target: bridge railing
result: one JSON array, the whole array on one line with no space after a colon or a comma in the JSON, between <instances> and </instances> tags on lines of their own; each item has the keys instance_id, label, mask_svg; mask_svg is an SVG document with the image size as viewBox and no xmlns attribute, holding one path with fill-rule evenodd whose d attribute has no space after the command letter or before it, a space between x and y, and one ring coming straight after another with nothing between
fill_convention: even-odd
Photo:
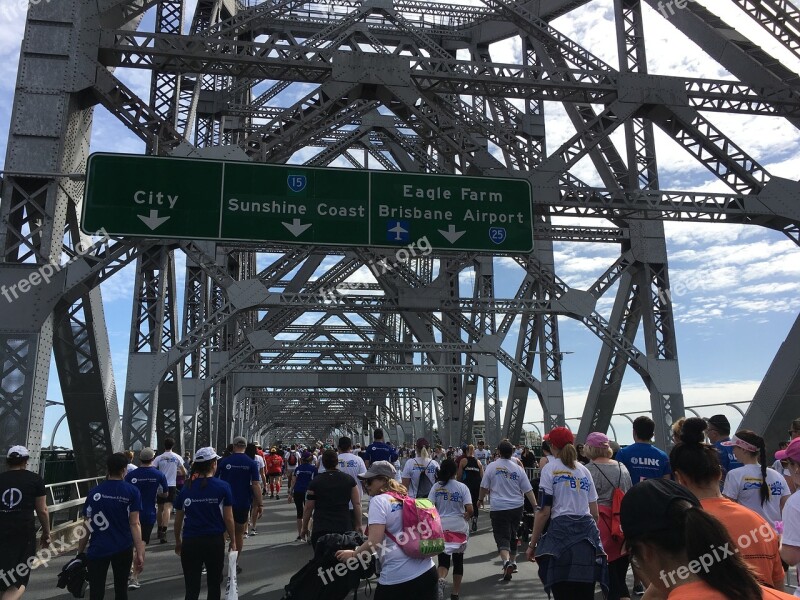
<instances>
[{"instance_id":1,"label":"bridge railing","mask_svg":"<svg viewBox=\"0 0 800 600\"><path fill-rule=\"evenodd\" d=\"M49 514L51 530L55 531L60 527L72 525L80 519L81 508L83 507L88 491L103 481L106 477L95 477L45 485L46 499Z\"/></svg>"}]
</instances>

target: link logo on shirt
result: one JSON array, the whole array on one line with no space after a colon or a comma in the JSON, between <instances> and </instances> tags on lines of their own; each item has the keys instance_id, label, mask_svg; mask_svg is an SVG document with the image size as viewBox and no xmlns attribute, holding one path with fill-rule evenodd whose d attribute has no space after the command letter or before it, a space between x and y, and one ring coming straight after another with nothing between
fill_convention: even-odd
<instances>
[{"instance_id":1,"label":"link logo on shirt","mask_svg":"<svg viewBox=\"0 0 800 600\"><path fill-rule=\"evenodd\" d=\"M508 480L516 481L520 478L519 473L510 471L504 467L498 467L495 473L500 476Z\"/></svg>"},{"instance_id":2,"label":"link logo on shirt","mask_svg":"<svg viewBox=\"0 0 800 600\"><path fill-rule=\"evenodd\" d=\"M570 489L578 491L584 491L588 493L590 490L590 486L588 478L575 478L571 471L554 471L553 478L553 486L554 486L560 483L564 483L568 484Z\"/></svg>"}]
</instances>

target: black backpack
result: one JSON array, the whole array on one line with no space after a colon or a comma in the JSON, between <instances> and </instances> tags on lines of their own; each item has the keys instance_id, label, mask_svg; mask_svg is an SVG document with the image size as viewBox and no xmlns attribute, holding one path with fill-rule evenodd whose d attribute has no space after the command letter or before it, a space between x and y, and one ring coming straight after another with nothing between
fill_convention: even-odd
<instances>
[{"instance_id":1,"label":"black backpack","mask_svg":"<svg viewBox=\"0 0 800 600\"><path fill-rule=\"evenodd\" d=\"M432 488L432 483L430 479L427 474L427 469L430 464L430 462L424 466L426 467L420 472L418 483L417 485L416 498L427 498ZM419 466L419 463L414 463Z\"/></svg>"},{"instance_id":2,"label":"black backpack","mask_svg":"<svg viewBox=\"0 0 800 600\"><path fill-rule=\"evenodd\" d=\"M360 565L355 569L348 569L344 576L340 576L335 573L336 565L341 564L335 557L336 550L353 549L361 545L366 539L363 535L356 532L348 532L344 534L326 534L317 541L314 558L291 577L289 584L285 586L283 600L343 600L353 591L352 599L356 600L361 579L370 577L375 574L374 556L366 569Z\"/></svg>"}]
</instances>

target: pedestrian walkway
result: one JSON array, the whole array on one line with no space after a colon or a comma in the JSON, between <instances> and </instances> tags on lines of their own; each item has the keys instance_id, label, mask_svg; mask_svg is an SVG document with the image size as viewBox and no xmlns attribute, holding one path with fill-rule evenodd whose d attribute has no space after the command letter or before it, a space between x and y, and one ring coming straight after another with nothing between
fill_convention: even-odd
<instances>
[{"instance_id":1,"label":"pedestrian walkway","mask_svg":"<svg viewBox=\"0 0 800 600\"><path fill-rule=\"evenodd\" d=\"M244 553L240 560L243 571L239 579L239 596L241 600L280 600L290 576L311 558L311 547L295 540L296 532L294 504L266 499L264 517L258 522L258 535L246 539ZM485 598L502 593L503 600L546 600L546 596L538 579L536 565L525 562L523 554L518 557L519 571L510 582L500 582L501 570L491 531L488 513L481 512L478 532L473 534L464 560L465 573L461 596L464 600ZM156 542L147 547L145 571L140 578L141 589L128 591L130 600L154 598L161 600L182 600L185 592L179 557L174 554L174 537L170 527L169 544L161 545ZM55 587L60 568L74 555L53 560L47 568L34 570L25 600L38 600L63 599L72 597L65 591ZM357 598L367 598L362 585ZM106 597L113 598L113 589L109 586ZM205 589L200 595L205 599Z\"/></svg>"}]
</instances>

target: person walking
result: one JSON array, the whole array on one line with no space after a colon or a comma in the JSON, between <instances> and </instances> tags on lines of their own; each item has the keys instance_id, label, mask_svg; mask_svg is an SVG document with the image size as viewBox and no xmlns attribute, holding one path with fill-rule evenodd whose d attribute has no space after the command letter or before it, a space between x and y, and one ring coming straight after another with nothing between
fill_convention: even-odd
<instances>
[{"instance_id":1,"label":"person walking","mask_svg":"<svg viewBox=\"0 0 800 600\"><path fill-rule=\"evenodd\" d=\"M706 435L713 446L716 448L720 455L720 465L722 468L722 476L723 480L729 471L744 466L736 458L732 447L724 443L730 441L731 424L725 415L719 414L706 419L707 425Z\"/></svg>"},{"instance_id":2,"label":"person walking","mask_svg":"<svg viewBox=\"0 0 800 600\"><path fill-rule=\"evenodd\" d=\"M176 542L175 553L180 556L185 586L185 600L198 600L201 589L203 568L207 571L208 600L220 600L225 554L225 533L230 541L229 551L237 551L233 509L233 493L230 485L220 478L214 477L219 457L212 447L204 447L195 452L191 475L176 500L176 514L174 529Z\"/></svg>"},{"instance_id":3,"label":"person walking","mask_svg":"<svg viewBox=\"0 0 800 600\"><path fill-rule=\"evenodd\" d=\"M407 461L402 474L402 484L408 491L408 495L414 498L420 497L427 498L435 480L436 475L436 471L439 467L439 463L428 456L428 448L429 444L425 438L419 438L416 442L416 450L415 457Z\"/></svg>"},{"instance_id":4,"label":"person walking","mask_svg":"<svg viewBox=\"0 0 800 600\"><path fill-rule=\"evenodd\" d=\"M124 454L116 453L109 456L106 462L108 479L89 491L83 509L85 535L79 540L78 551L79 556L86 551L87 575L90 591L90 600L104 600L107 574L110 565L113 572L114 592L115 600L127 600L127 586L132 563L134 567L134 573L140 573L143 569L145 558L145 547L142 539L139 515L142 508L140 491L123 479L127 471L128 460Z\"/></svg>"},{"instance_id":5,"label":"person walking","mask_svg":"<svg viewBox=\"0 0 800 600\"><path fill-rule=\"evenodd\" d=\"M444 592L452 556L453 574L453 586L450 600L459 600L460 590L464 572L464 554L466 550L469 536L469 523L473 516L472 498L469 488L456 479L458 468L454 460L446 459L438 470L436 483L430 492L428 498L435 506L440 516L445 538L445 552L438 554L438 581L437 600L444 600Z\"/></svg>"},{"instance_id":6,"label":"person walking","mask_svg":"<svg viewBox=\"0 0 800 600\"><path fill-rule=\"evenodd\" d=\"M787 564L796 567L800 566L800 494L794 493L789 499L783 509L783 522L784 528L780 550L781 557ZM796 485L800 486L800 436L793 438L786 449L777 452L775 456L777 460L786 461L791 478ZM800 598L800 583L795 590L795 596ZM800 431L800 418L792 425L797 424Z\"/></svg>"},{"instance_id":7,"label":"person walking","mask_svg":"<svg viewBox=\"0 0 800 600\"><path fill-rule=\"evenodd\" d=\"M398 453L392 446L384 441L384 433L382 429L375 429L372 443L366 448L364 462L367 466L373 462L380 461L388 461L392 463L396 462L398 458Z\"/></svg>"},{"instance_id":8,"label":"person walking","mask_svg":"<svg viewBox=\"0 0 800 600\"><path fill-rule=\"evenodd\" d=\"M380 566L380 572L374 600L435 600L437 596L437 570L431 558L411 558L396 543L397 536L404 532L402 514L403 497L408 495L405 487L394 479L396 474L394 466L387 461L378 461L371 464L367 471L359 476L367 493L371 498L368 517L368 539L360 546L352 550L339 550L335 557L341 562L346 562L355 558L377 552Z\"/></svg>"},{"instance_id":9,"label":"person walking","mask_svg":"<svg viewBox=\"0 0 800 600\"><path fill-rule=\"evenodd\" d=\"M229 484L233 495L232 509L235 526L236 544L239 558L242 554L245 533L249 523L251 508L255 509L256 519L260 518L263 511L260 479L256 462L245 454L247 443L245 437L237 436L233 441L234 452L230 456L220 460L217 466L217 476ZM237 566L237 573L241 573L241 566Z\"/></svg>"},{"instance_id":10,"label":"person walking","mask_svg":"<svg viewBox=\"0 0 800 600\"><path fill-rule=\"evenodd\" d=\"M722 494L726 497L745 506L758 513L775 528L782 519L782 511L791 493L786 480L782 474L767 466L766 446L763 438L748 430L740 430L730 441L721 443L724 447L732 447L734 455L743 466L729 471L725 478Z\"/></svg>"},{"instance_id":11,"label":"person walking","mask_svg":"<svg viewBox=\"0 0 800 600\"><path fill-rule=\"evenodd\" d=\"M305 451L302 455L300 464L295 471L295 477L293 481L293 488L289 489L287 502L294 502L296 509L297 531L297 536L296 541L305 541L302 535L302 522L307 490L309 485L312 480L318 473L317 469L313 464L313 457L312 453Z\"/></svg>"},{"instance_id":12,"label":"person walking","mask_svg":"<svg viewBox=\"0 0 800 600\"><path fill-rule=\"evenodd\" d=\"M141 466L126 474L125 481L138 489L142 500L142 506L139 517L142 540L145 546L149 544L153 528L157 520L157 498L166 496L168 492L168 482L163 473L154 467L152 463L155 457L155 453L152 448L143 448L139 454ZM141 587L137 573L134 571L131 575L128 585L129 589L137 589Z\"/></svg>"},{"instance_id":13,"label":"person walking","mask_svg":"<svg viewBox=\"0 0 800 600\"><path fill-rule=\"evenodd\" d=\"M708 425L703 419L693 417L686 420L682 429L681 442L671 449L670 458L677 482L691 491L700 501L704 510L718 518L724 525L735 542L736 552L754 569L756 576L762 583L780 590L784 588L784 574L779 553L780 540L770 524L759 514L724 497L719 490L722 473L719 453L715 447L704 443L705 437L704 433Z\"/></svg>"},{"instance_id":14,"label":"person walking","mask_svg":"<svg viewBox=\"0 0 800 600\"><path fill-rule=\"evenodd\" d=\"M361 510L361 488L357 476L365 472L366 468L364 461L359 457L351 452L352 444L351 437L344 436L339 439L338 446L338 470L351 476L356 485L355 486L359 496L359 502L355 504L350 503L349 508L353 517L352 511L357 510ZM324 473L326 469L322 464L318 469L318 473Z\"/></svg>"},{"instance_id":15,"label":"person walking","mask_svg":"<svg viewBox=\"0 0 800 600\"><path fill-rule=\"evenodd\" d=\"M702 508L699 500L686 488L670 480L652 479L633 486L622 500L620 517L632 563L651 584L644 598L648 600L723 600L791 600L791 595L761 586L739 553L731 552L723 557L721 549L730 549L734 544L728 532L719 520ZM691 567L703 560L702 567L695 569Z\"/></svg>"},{"instance_id":16,"label":"person walking","mask_svg":"<svg viewBox=\"0 0 800 600\"><path fill-rule=\"evenodd\" d=\"M272 447L269 454L265 459L270 492L270 500L274 497L278 499L280 491L283 465L283 459L276 447Z\"/></svg>"},{"instance_id":17,"label":"person walking","mask_svg":"<svg viewBox=\"0 0 800 600\"><path fill-rule=\"evenodd\" d=\"M508 581L512 579L512 575L517 569L516 561L517 547L517 530L521 521L524 502L523 497L527 497L534 511L538 508L531 484L523 469L517 461L512 458L514 447L510 442L503 440L498 446L499 458L486 467L480 487L477 505L481 508L487 494L491 493L491 506L490 517L494 538L503 566L503 580Z\"/></svg>"},{"instance_id":18,"label":"person walking","mask_svg":"<svg viewBox=\"0 0 800 600\"><path fill-rule=\"evenodd\" d=\"M467 487L473 500L477 500L479 496L481 479L483 479L483 466L475 455L475 447L470 444L467 448L465 455L459 462L457 476L457 480L464 483ZM478 509L476 505L473 505L473 514L471 518L471 528L472 532L476 532L478 528Z\"/></svg>"},{"instance_id":19,"label":"person walking","mask_svg":"<svg viewBox=\"0 0 800 600\"><path fill-rule=\"evenodd\" d=\"M587 436L583 454L591 461L586 467L592 476L598 494L599 530L603 548L607 555L609 575L609 593L606 600L625 600L631 598L627 585L626 578L629 565L629 558L624 548L624 539L613 535L613 498L616 488L625 493L632 487L630 475L625 467L620 462L610 459L613 453L607 435L595 431Z\"/></svg>"},{"instance_id":20,"label":"person walking","mask_svg":"<svg viewBox=\"0 0 800 600\"><path fill-rule=\"evenodd\" d=\"M526 554L528 560L536 560L539 566L539 575L547 594L552 593L555 600L594 600L596 583L600 583L604 593L608 591L608 569L597 523L599 516L597 501L598 496L591 473L577 458L577 453L572 432L565 427L557 427L550 432L549 439L553 455L541 473L540 487L543 496L542 507L535 517L533 530Z\"/></svg>"},{"instance_id":21,"label":"person walking","mask_svg":"<svg viewBox=\"0 0 800 600\"><path fill-rule=\"evenodd\" d=\"M619 450L616 457L627 469L634 485L645 480L655 478L671 478L669 459L665 452L654 446L652 441L655 429L655 423L650 417L640 416L633 421L633 444Z\"/></svg>"},{"instance_id":22,"label":"person walking","mask_svg":"<svg viewBox=\"0 0 800 600\"><path fill-rule=\"evenodd\" d=\"M485 442L482 440L478 441L478 446L475 452L475 457L481 464L484 468L488 465L491 453L485 446Z\"/></svg>"},{"instance_id":23,"label":"person walking","mask_svg":"<svg viewBox=\"0 0 800 600\"><path fill-rule=\"evenodd\" d=\"M259 487L263 497L263 488L266 480L265 467L266 463L258 451L257 445L252 442L245 447L245 455L252 459L256 464L259 477ZM244 537L253 536L257 535L257 521L259 517L256 503L251 503L250 518L250 530L245 529ZM263 505L263 501L257 503Z\"/></svg>"},{"instance_id":24,"label":"person walking","mask_svg":"<svg viewBox=\"0 0 800 600\"><path fill-rule=\"evenodd\" d=\"M29 451L24 446L12 446L7 453L6 464L7 470L0 474L0 552L0 600L17 600L22 597L29 583L30 569L18 570L18 565L26 565L37 552L36 531L34 513L42 529L39 545L42 550L50 545L50 526L46 498L45 483L39 475L27 470Z\"/></svg>"},{"instance_id":25,"label":"person walking","mask_svg":"<svg viewBox=\"0 0 800 600\"><path fill-rule=\"evenodd\" d=\"M307 537L309 533L309 523L313 514L314 526L311 536L311 544L314 549L319 538L328 533L344 533L351 530L362 532L362 510L351 511L348 505L359 506L359 494L356 488L356 483L351 476L338 470L338 454L333 450L326 450L322 455L322 464L326 469L309 483L303 515L301 537Z\"/></svg>"},{"instance_id":26,"label":"person walking","mask_svg":"<svg viewBox=\"0 0 800 600\"><path fill-rule=\"evenodd\" d=\"M167 532L177 487L177 476L180 471L185 477L186 473L183 464L183 459L173 451L175 444L175 440L168 436L164 441L164 452L154 459L153 465L163 473L167 480L169 488L165 497L159 497L158 502L160 509L158 513L158 531L160 543L167 543Z\"/></svg>"}]
</instances>

